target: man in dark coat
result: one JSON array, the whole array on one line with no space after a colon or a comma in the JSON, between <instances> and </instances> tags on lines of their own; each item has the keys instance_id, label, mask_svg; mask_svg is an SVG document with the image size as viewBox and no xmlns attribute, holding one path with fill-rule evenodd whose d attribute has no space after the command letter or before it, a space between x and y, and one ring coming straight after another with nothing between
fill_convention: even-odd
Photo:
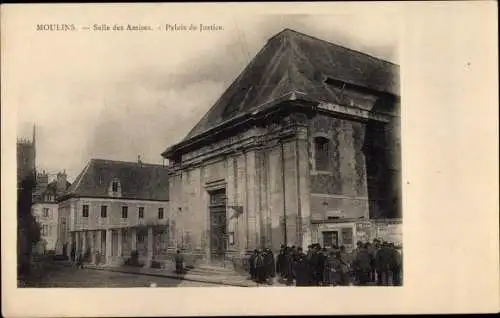
<instances>
[{"instance_id":1,"label":"man in dark coat","mask_svg":"<svg viewBox=\"0 0 500 318\"><path fill-rule=\"evenodd\" d=\"M286 279L286 284L289 285L293 285L294 275L294 267L295 257L294 252L291 248L287 248L286 250L285 259L285 263L284 261L285 266L284 271Z\"/></svg>"},{"instance_id":2,"label":"man in dark coat","mask_svg":"<svg viewBox=\"0 0 500 318\"><path fill-rule=\"evenodd\" d=\"M71 260L70 260L73 265L76 265L76 248L73 246L71 250Z\"/></svg>"},{"instance_id":3,"label":"man in dark coat","mask_svg":"<svg viewBox=\"0 0 500 318\"><path fill-rule=\"evenodd\" d=\"M327 286L329 285L329 263L328 258L329 260L329 254L327 249L325 248L322 249L323 261L323 270L322 281L322 285Z\"/></svg>"},{"instance_id":4,"label":"man in dark coat","mask_svg":"<svg viewBox=\"0 0 500 318\"><path fill-rule=\"evenodd\" d=\"M183 264L184 262L184 258L182 254L181 255L180 250L177 250L175 257L175 259L176 273L179 274L183 273L184 268Z\"/></svg>"},{"instance_id":5,"label":"man in dark coat","mask_svg":"<svg viewBox=\"0 0 500 318\"><path fill-rule=\"evenodd\" d=\"M275 274L274 270L275 268L274 254L272 253L271 249L267 248L264 252L264 265L266 273L265 274L265 279L270 283L271 283L273 278L274 278Z\"/></svg>"},{"instance_id":6,"label":"man in dark coat","mask_svg":"<svg viewBox=\"0 0 500 318\"><path fill-rule=\"evenodd\" d=\"M374 238L372 247L373 247L372 251L372 255L374 262L374 269L372 275L373 278L371 279L375 282L377 282L379 281L379 277L377 259L377 255L381 247L380 241L377 239L375 239Z\"/></svg>"},{"instance_id":7,"label":"man in dark coat","mask_svg":"<svg viewBox=\"0 0 500 318\"><path fill-rule=\"evenodd\" d=\"M256 248L250 256L249 261L249 270L251 278L251 280L255 281L257 277L256 266L255 262L257 257L258 251Z\"/></svg>"},{"instance_id":8,"label":"man in dark coat","mask_svg":"<svg viewBox=\"0 0 500 318\"><path fill-rule=\"evenodd\" d=\"M371 268L372 261L370 252L368 250L368 245L365 245L360 248L356 254L354 261L354 267L358 277L359 281L359 285L367 285L369 282L369 276L371 272Z\"/></svg>"},{"instance_id":9,"label":"man in dark coat","mask_svg":"<svg viewBox=\"0 0 500 318\"><path fill-rule=\"evenodd\" d=\"M266 279L266 269L263 251L259 250L258 249L257 257L256 255L255 265L257 277L257 282L260 283L264 283Z\"/></svg>"},{"instance_id":10,"label":"man in dark coat","mask_svg":"<svg viewBox=\"0 0 500 318\"><path fill-rule=\"evenodd\" d=\"M292 271L294 279L297 279L297 275L301 275L303 274L302 278L309 276L309 268L308 263L307 256L303 251L301 247L298 247L294 256L293 260ZM297 262L302 261L302 259L305 263L303 267L301 264L298 268L299 270L298 272L296 266Z\"/></svg>"},{"instance_id":11,"label":"man in dark coat","mask_svg":"<svg viewBox=\"0 0 500 318\"><path fill-rule=\"evenodd\" d=\"M315 269L315 273L316 285L322 285L324 281L324 273L326 260L326 256L325 253L319 244L318 244L316 248L317 258L317 263Z\"/></svg>"},{"instance_id":12,"label":"man in dark coat","mask_svg":"<svg viewBox=\"0 0 500 318\"><path fill-rule=\"evenodd\" d=\"M387 243L383 242L381 246L376 255L375 261L377 272L377 285L388 285L389 266L391 259L391 252Z\"/></svg>"},{"instance_id":13,"label":"man in dark coat","mask_svg":"<svg viewBox=\"0 0 500 318\"><path fill-rule=\"evenodd\" d=\"M312 253L310 257L310 261L309 263L310 267L309 271L310 273L310 277L311 285L315 286L319 286L322 280L323 265L323 261L324 261L322 257L319 244L314 244L312 249Z\"/></svg>"},{"instance_id":14,"label":"man in dark coat","mask_svg":"<svg viewBox=\"0 0 500 318\"><path fill-rule=\"evenodd\" d=\"M363 247L363 243L360 241L358 241L356 245L357 245L356 249L353 250L351 258L352 258L352 269L354 273L354 280L357 284L359 281L359 275L358 277L359 272L356 269L354 265L357 258L357 256L362 249Z\"/></svg>"},{"instance_id":15,"label":"man in dark coat","mask_svg":"<svg viewBox=\"0 0 500 318\"><path fill-rule=\"evenodd\" d=\"M371 256L371 259L372 261L370 265L371 265L371 269L369 274L369 278L370 282L375 282L375 257L376 251L374 246L369 242L367 242L366 245L366 247Z\"/></svg>"},{"instance_id":16,"label":"man in dark coat","mask_svg":"<svg viewBox=\"0 0 500 318\"><path fill-rule=\"evenodd\" d=\"M301 287L310 285L310 278L308 272L308 266L306 258L306 255L305 255L301 253L297 257L294 263L294 269L296 280L296 286Z\"/></svg>"},{"instance_id":17,"label":"man in dark coat","mask_svg":"<svg viewBox=\"0 0 500 318\"><path fill-rule=\"evenodd\" d=\"M392 284L395 286L400 286L401 284L401 278L400 280L401 273L401 269L402 259L401 255L393 243L389 243L389 250L391 254L390 261L388 268L392 275Z\"/></svg>"},{"instance_id":18,"label":"man in dark coat","mask_svg":"<svg viewBox=\"0 0 500 318\"><path fill-rule=\"evenodd\" d=\"M276 270L277 276L278 274L280 278L283 279L285 278L284 273L286 257L285 252L285 247L286 246L282 245L281 246L279 253L277 257L276 266Z\"/></svg>"}]
</instances>

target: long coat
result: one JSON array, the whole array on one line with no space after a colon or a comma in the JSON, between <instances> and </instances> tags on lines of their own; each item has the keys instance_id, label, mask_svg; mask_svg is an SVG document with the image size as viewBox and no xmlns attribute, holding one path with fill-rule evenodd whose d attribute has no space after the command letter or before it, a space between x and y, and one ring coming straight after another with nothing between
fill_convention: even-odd
<instances>
[{"instance_id":1,"label":"long coat","mask_svg":"<svg viewBox=\"0 0 500 318\"><path fill-rule=\"evenodd\" d=\"M272 252L271 251L267 251L264 256L264 264L266 272L266 277L273 277L275 274L275 265L274 256Z\"/></svg>"},{"instance_id":2,"label":"long coat","mask_svg":"<svg viewBox=\"0 0 500 318\"><path fill-rule=\"evenodd\" d=\"M283 275L286 265L286 257L284 249L283 251L282 249L278 255L276 263L276 273L279 274Z\"/></svg>"},{"instance_id":3,"label":"long coat","mask_svg":"<svg viewBox=\"0 0 500 318\"><path fill-rule=\"evenodd\" d=\"M307 261L304 256L299 256L295 261L294 265L294 269L296 281L296 286L308 286L310 283L309 267L307 263Z\"/></svg>"}]
</instances>

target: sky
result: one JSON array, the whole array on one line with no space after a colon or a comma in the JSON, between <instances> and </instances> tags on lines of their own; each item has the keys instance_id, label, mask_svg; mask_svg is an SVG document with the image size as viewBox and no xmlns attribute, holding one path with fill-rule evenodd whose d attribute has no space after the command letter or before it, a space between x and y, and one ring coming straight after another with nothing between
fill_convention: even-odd
<instances>
[{"instance_id":1,"label":"sky","mask_svg":"<svg viewBox=\"0 0 500 318\"><path fill-rule=\"evenodd\" d=\"M88 11L85 16L73 6L50 11L38 8L26 13L36 18L16 21L16 37L8 38L11 56L9 84L9 102L17 111L17 137L30 138L34 122L37 128L37 168L52 173L65 170L72 182L91 158L136 161L139 155L144 163L162 163L161 152L184 137L238 75L269 38L286 27L399 64L397 18L388 12L384 14L372 14L371 10L355 11L346 6L320 14L249 14L241 10L231 13L214 10L213 14L185 10L181 18L176 10L161 7L130 10L105 7ZM150 25L204 23L221 25L224 30L209 32L62 32L35 32L34 21L47 24L59 21L81 25L125 23L138 23Z\"/></svg>"}]
</instances>

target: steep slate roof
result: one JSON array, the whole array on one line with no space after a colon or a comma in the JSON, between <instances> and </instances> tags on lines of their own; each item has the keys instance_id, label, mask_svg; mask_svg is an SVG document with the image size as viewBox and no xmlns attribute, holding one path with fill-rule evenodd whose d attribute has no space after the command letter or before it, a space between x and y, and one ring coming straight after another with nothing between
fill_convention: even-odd
<instances>
[{"instance_id":1,"label":"steep slate roof","mask_svg":"<svg viewBox=\"0 0 500 318\"><path fill-rule=\"evenodd\" d=\"M43 200L46 194L50 194L56 197L58 196L57 185L57 181L55 180L49 183L48 183L46 187L36 195L35 194L35 198L34 202L43 202ZM69 189L71 185L71 183L67 181L66 182L66 186L64 190L65 191Z\"/></svg>"},{"instance_id":2,"label":"steep slate roof","mask_svg":"<svg viewBox=\"0 0 500 318\"><path fill-rule=\"evenodd\" d=\"M261 107L294 94L309 100L331 102L338 102L337 90L324 83L325 78L331 78L335 80L376 91L399 96L399 66L395 64L319 39L289 29L285 29L271 38L267 43L200 121L194 127L183 140L190 139L238 116L255 111Z\"/></svg>"},{"instance_id":3,"label":"steep slate roof","mask_svg":"<svg viewBox=\"0 0 500 318\"><path fill-rule=\"evenodd\" d=\"M115 178L119 179L121 187L121 198L130 199L165 201L169 200L168 168L161 165L157 165L134 162L129 162L95 159L91 159L87 165L75 180L67 192L64 197L69 197L73 196L82 197L89 197L110 198L108 191L111 181Z\"/></svg>"}]
</instances>

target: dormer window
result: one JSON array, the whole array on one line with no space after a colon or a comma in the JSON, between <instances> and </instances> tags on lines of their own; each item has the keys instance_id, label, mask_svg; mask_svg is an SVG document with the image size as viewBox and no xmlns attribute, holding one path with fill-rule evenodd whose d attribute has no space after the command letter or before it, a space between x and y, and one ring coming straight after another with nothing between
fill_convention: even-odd
<instances>
[{"instance_id":1,"label":"dormer window","mask_svg":"<svg viewBox=\"0 0 500 318\"><path fill-rule=\"evenodd\" d=\"M119 179L115 178L111 180L109 187L109 195L112 197L120 197L122 193L121 184Z\"/></svg>"}]
</instances>

